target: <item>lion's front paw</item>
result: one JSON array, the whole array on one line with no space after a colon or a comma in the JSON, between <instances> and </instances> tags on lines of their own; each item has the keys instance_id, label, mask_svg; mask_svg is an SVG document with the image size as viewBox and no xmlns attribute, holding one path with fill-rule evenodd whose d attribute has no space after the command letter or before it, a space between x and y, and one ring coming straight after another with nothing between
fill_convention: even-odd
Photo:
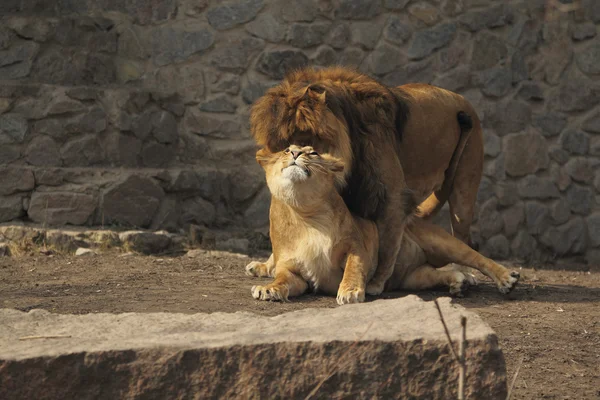
<instances>
[{"instance_id":1,"label":"lion's front paw","mask_svg":"<svg viewBox=\"0 0 600 400\"><path fill-rule=\"evenodd\" d=\"M364 302L365 298L365 290L360 288L344 288L340 287L337 294L337 303L340 305L355 303L360 303Z\"/></svg>"},{"instance_id":2,"label":"lion's front paw","mask_svg":"<svg viewBox=\"0 0 600 400\"><path fill-rule=\"evenodd\" d=\"M467 291L470 285L470 281L467 275L466 275L461 272L455 272L455 278L453 282L449 285L450 291L450 295L458 297L463 297L465 292Z\"/></svg>"},{"instance_id":3,"label":"lion's front paw","mask_svg":"<svg viewBox=\"0 0 600 400\"><path fill-rule=\"evenodd\" d=\"M289 291L287 287L281 286L273 286L269 285L267 286L253 286L251 290L252 296L256 299L262 300L279 301L288 302L288 297Z\"/></svg>"},{"instance_id":4,"label":"lion's front paw","mask_svg":"<svg viewBox=\"0 0 600 400\"><path fill-rule=\"evenodd\" d=\"M269 275L267 268L265 263L263 263L256 261L254 261L250 263L245 267L246 275L256 277L268 277Z\"/></svg>"},{"instance_id":5,"label":"lion's front paw","mask_svg":"<svg viewBox=\"0 0 600 400\"><path fill-rule=\"evenodd\" d=\"M366 289L366 293L369 295L374 295L372 296L380 295L383 291L384 287L383 283L374 282L372 281L367 284Z\"/></svg>"},{"instance_id":6,"label":"lion's front paw","mask_svg":"<svg viewBox=\"0 0 600 400\"><path fill-rule=\"evenodd\" d=\"M501 293L506 294L512 291L518 282L520 277L519 272L513 271L506 271L503 275L501 279L498 283L498 288Z\"/></svg>"}]
</instances>

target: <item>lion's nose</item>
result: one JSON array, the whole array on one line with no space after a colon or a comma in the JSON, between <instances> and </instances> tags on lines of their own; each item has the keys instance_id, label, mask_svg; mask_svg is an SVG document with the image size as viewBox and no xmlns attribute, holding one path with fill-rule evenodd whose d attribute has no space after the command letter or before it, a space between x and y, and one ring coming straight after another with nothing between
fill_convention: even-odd
<instances>
[{"instance_id":1,"label":"lion's nose","mask_svg":"<svg viewBox=\"0 0 600 400\"><path fill-rule=\"evenodd\" d=\"M291 151L291 153L293 157L294 160L298 158L301 153L300 151Z\"/></svg>"}]
</instances>

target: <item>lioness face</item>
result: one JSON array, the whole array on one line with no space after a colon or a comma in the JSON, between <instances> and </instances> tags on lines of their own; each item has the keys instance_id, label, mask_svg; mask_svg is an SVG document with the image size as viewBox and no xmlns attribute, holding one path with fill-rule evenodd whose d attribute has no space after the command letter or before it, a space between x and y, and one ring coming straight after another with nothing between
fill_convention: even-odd
<instances>
[{"instance_id":1,"label":"lioness face","mask_svg":"<svg viewBox=\"0 0 600 400\"><path fill-rule=\"evenodd\" d=\"M272 194L282 200L300 202L299 197L308 197L301 202L312 202L309 198L316 199L333 189L337 180L343 180L344 165L341 161L328 155L321 155L311 146L304 146L292 145L280 152L271 153L263 149L257 152L256 158L265 171L267 184Z\"/></svg>"}]
</instances>

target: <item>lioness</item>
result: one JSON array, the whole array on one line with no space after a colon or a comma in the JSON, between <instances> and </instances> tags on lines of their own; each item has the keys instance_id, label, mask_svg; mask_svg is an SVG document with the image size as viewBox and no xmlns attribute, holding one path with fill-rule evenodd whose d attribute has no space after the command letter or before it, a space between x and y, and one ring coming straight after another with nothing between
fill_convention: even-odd
<instances>
[{"instance_id":1,"label":"lioness","mask_svg":"<svg viewBox=\"0 0 600 400\"><path fill-rule=\"evenodd\" d=\"M344 179L344 162L326 154L320 155L310 146L301 147L293 145L283 152L271 154L263 149L257 152L257 161L265 170L267 183L272 195L270 214L270 230L273 253L267 263L252 262L246 268L247 274L255 276L274 276L274 282L265 286L254 286L251 293L255 299L287 301L288 297L302 295L309 287L327 294L337 294L337 303L342 304L361 302L365 300L365 286L376 270L379 238L375 223L351 214L336 188ZM495 280L501 292L508 293L518 281L519 275L484 257L440 228L418 218L412 218L408 225L392 275L385 285L385 290L404 289L419 290L441 285L449 286L451 294L460 295L469 284L463 272L435 268L454 262L475 268Z\"/></svg>"},{"instance_id":2,"label":"lioness","mask_svg":"<svg viewBox=\"0 0 600 400\"><path fill-rule=\"evenodd\" d=\"M277 86L271 89L253 105L251 115L251 133L258 144L271 152L278 152L293 144L312 147L321 154L329 154L341 159L345 180L340 180L339 189L346 205L353 214L375 222L379 232L378 268L367 288L368 294L379 294L394 270L395 261L401 246L406 219L412 210L405 198L408 187L419 204L418 215L426 219L435 214L445 202L449 201L453 235L466 243L470 243L469 232L483 167L483 143L481 126L473 107L460 95L430 85L414 84L389 88L366 76L344 68L312 69L308 68L291 73Z\"/></svg>"}]
</instances>

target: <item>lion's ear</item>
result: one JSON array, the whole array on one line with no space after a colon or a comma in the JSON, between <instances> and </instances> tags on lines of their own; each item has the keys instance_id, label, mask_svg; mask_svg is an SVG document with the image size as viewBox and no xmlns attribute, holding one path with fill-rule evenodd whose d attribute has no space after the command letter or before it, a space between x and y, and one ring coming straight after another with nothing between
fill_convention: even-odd
<instances>
[{"instance_id":1,"label":"lion's ear","mask_svg":"<svg viewBox=\"0 0 600 400\"><path fill-rule=\"evenodd\" d=\"M313 85L312 85L307 88L307 94L312 98L324 104L326 100L326 93L325 89L319 86Z\"/></svg>"}]
</instances>

